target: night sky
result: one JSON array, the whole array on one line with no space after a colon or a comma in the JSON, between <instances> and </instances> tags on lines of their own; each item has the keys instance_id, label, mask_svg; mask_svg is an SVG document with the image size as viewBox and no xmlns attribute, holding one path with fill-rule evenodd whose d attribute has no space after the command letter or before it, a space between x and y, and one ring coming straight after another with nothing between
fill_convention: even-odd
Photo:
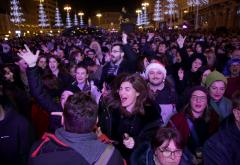
<instances>
[{"instance_id":1,"label":"night sky","mask_svg":"<svg viewBox=\"0 0 240 165\"><path fill-rule=\"evenodd\" d=\"M72 11L76 10L77 11L82 10L88 15L95 15L98 11L102 12L103 11L121 11L122 6L125 6L127 10L127 12L131 13L135 12L136 8L141 5L141 0L58 0L60 6L62 6L65 4L70 4L73 10Z\"/></svg>"}]
</instances>

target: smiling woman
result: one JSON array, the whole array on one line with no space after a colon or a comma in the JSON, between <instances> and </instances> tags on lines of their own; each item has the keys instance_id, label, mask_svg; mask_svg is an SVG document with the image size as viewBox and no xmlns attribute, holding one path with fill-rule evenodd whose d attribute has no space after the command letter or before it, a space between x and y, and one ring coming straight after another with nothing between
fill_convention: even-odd
<instances>
[{"instance_id":1,"label":"smiling woman","mask_svg":"<svg viewBox=\"0 0 240 165\"><path fill-rule=\"evenodd\" d=\"M189 92L188 99L188 103L183 109L181 112L173 116L170 121L168 125L170 127L176 128L180 133L183 139L183 144L188 147L191 152L199 159L201 160L202 158L200 152L201 154L201 149L203 145L207 138L208 138L218 129L219 121L219 117L215 111L207 108L208 100L208 93L207 89L201 86L194 86Z\"/></svg>"}]
</instances>

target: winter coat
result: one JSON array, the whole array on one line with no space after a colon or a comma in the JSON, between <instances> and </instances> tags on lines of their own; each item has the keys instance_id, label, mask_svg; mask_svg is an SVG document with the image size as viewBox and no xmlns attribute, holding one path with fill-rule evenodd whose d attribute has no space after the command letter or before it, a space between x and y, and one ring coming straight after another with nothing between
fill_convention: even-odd
<instances>
[{"instance_id":1,"label":"winter coat","mask_svg":"<svg viewBox=\"0 0 240 165\"><path fill-rule=\"evenodd\" d=\"M20 115L11 107L4 107L5 115L4 119L0 122L0 164L3 165L24 165L26 164L32 141L32 130L30 126L30 125L25 118Z\"/></svg>"},{"instance_id":2,"label":"winter coat","mask_svg":"<svg viewBox=\"0 0 240 165\"><path fill-rule=\"evenodd\" d=\"M218 127L219 120L220 120L218 115L213 111L205 111L205 115L208 117L201 117L197 119L195 119L189 114L182 112L179 113L174 115L170 120L168 126L171 127L175 128L178 130L182 137L184 146L187 146L191 152L195 154L196 150L197 150L202 147L204 143L211 135L217 131ZM194 129L190 129L192 124Z\"/></svg>"},{"instance_id":3,"label":"winter coat","mask_svg":"<svg viewBox=\"0 0 240 165\"><path fill-rule=\"evenodd\" d=\"M119 152L112 146L103 143L98 140L95 133L90 133L80 134L72 133L65 131L62 127L56 131L55 135L53 134L44 134L42 140L34 144L32 148L31 156L29 159L29 165L59 165L67 165L65 164L74 165L89 165L93 164L99 160L100 158L104 158L102 162L106 162L102 164L111 165L109 164L123 165L123 160Z\"/></svg>"},{"instance_id":4,"label":"winter coat","mask_svg":"<svg viewBox=\"0 0 240 165\"><path fill-rule=\"evenodd\" d=\"M238 165L240 161L240 154L239 150L240 144L240 131L238 127L236 126L234 117L235 116L231 115L225 119L222 124L219 131L215 134L209 139L208 139L204 145L203 155L204 157L204 164L219 165Z\"/></svg>"},{"instance_id":5,"label":"winter coat","mask_svg":"<svg viewBox=\"0 0 240 165\"><path fill-rule=\"evenodd\" d=\"M34 68L29 68L27 69L27 73L30 91L31 95L35 98L37 102L44 110L50 114L52 113L50 112L61 112L63 111L61 106L59 102L58 102L50 96L44 88L43 85L39 72L37 67L32 67ZM62 127L61 126L61 118L60 116L56 116L50 115L50 123L49 130L52 132L54 132L56 128Z\"/></svg>"},{"instance_id":6,"label":"winter coat","mask_svg":"<svg viewBox=\"0 0 240 165\"><path fill-rule=\"evenodd\" d=\"M146 125L153 122L161 119L160 113L159 106L151 105L147 106L144 106L145 115L135 114L128 116L124 115L119 108L117 109L110 109L105 107L101 107L99 111L99 125L104 133L111 139L115 142L117 148L118 148L125 159L128 160L130 155L131 155L132 150L126 148L123 144L124 133L130 134L129 135L129 136L134 138L135 144L136 147L140 141L141 141L139 137L140 134ZM144 138L146 137L142 137L140 138Z\"/></svg>"}]
</instances>

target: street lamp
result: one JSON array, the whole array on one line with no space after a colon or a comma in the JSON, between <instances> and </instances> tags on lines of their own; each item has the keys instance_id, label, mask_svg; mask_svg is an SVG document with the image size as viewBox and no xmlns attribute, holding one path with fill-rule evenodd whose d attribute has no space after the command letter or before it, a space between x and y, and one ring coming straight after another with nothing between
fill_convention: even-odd
<instances>
[{"instance_id":1,"label":"street lamp","mask_svg":"<svg viewBox=\"0 0 240 165\"><path fill-rule=\"evenodd\" d=\"M84 24L83 19L84 13L83 12L79 12L78 14L80 17L80 26L83 26Z\"/></svg>"},{"instance_id":2,"label":"street lamp","mask_svg":"<svg viewBox=\"0 0 240 165\"><path fill-rule=\"evenodd\" d=\"M139 9L136 10L137 16L137 26L141 26L142 24L141 15L142 11Z\"/></svg>"},{"instance_id":3,"label":"street lamp","mask_svg":"<svg viewBox=\"0 0 240 165\"><path fill-rule=\"evenodd\" d=\"M65 4L64 9L67 13L66 22L67 25L66 26L67 28L71 27L71 20L70 16L71 6L67 5L66 6Z\"/></svg>"},{"instance_id":4,"label":"street lamp","mask_svg":"<svg viewBox=\"0 0 240 165\"><path fill-rule=\"evenodd\" d=\"M98 18L98 23L100 27L100 20L102 16L102 14L101 13L97 13L96 15Z\"/></svg>"},{"instance_id":5,"label":"street lamp","mask_svg":"<svg viewBox=\"0 0 240 165\"><path fill-rule=\"evenodd\" d=\"M145 2L143 4L142 2L143 16L142 24L144 25L148 25L150 23L148 21L147 8L149 5L149 3Z\"/></svg>"}]
</instances>

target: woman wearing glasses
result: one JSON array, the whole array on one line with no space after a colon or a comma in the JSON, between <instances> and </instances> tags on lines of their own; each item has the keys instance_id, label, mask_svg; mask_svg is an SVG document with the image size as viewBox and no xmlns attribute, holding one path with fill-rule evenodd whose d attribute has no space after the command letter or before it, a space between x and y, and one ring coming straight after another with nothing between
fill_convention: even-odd
<instances>
[{"instance_id":1,"label":"woman wearing glasses","mask_svg":"<svg viewBox=\"0 0 240 165\"><path fill-rule=\"evenodd\" d=\"M142 145L135 149L134 153L132 155L131 160L131 164L134 165L186 165L190 165L191 163L191 154L185 150L183 148L183 142L181 137L179 133L176 129L170 128L159 128L155 136L151 142L151 144L147 142L142 144Z\"/></svg>"},{"instance_id":2,"label":"woman wearing glasses","mask_svg":"<svg viewBox=\"0 0 240 165\"><path fill-rule=\"evenodd\" d=\"M201 149L204 143L218 128L219 124L219 119L220 121L218 114L213 110L211 110L207 108L208 102L208 92L204 87L200 86L195 86L189 91L188 100L189 100L187 105L183 108L183 111L173 116L169 122L168 126L171 127L176 128L180 133L183 139L183 145L189 149L196 157L197 158L199 158L199 163L201 160L202 154Z\"/></svg>"}]
</instances>

